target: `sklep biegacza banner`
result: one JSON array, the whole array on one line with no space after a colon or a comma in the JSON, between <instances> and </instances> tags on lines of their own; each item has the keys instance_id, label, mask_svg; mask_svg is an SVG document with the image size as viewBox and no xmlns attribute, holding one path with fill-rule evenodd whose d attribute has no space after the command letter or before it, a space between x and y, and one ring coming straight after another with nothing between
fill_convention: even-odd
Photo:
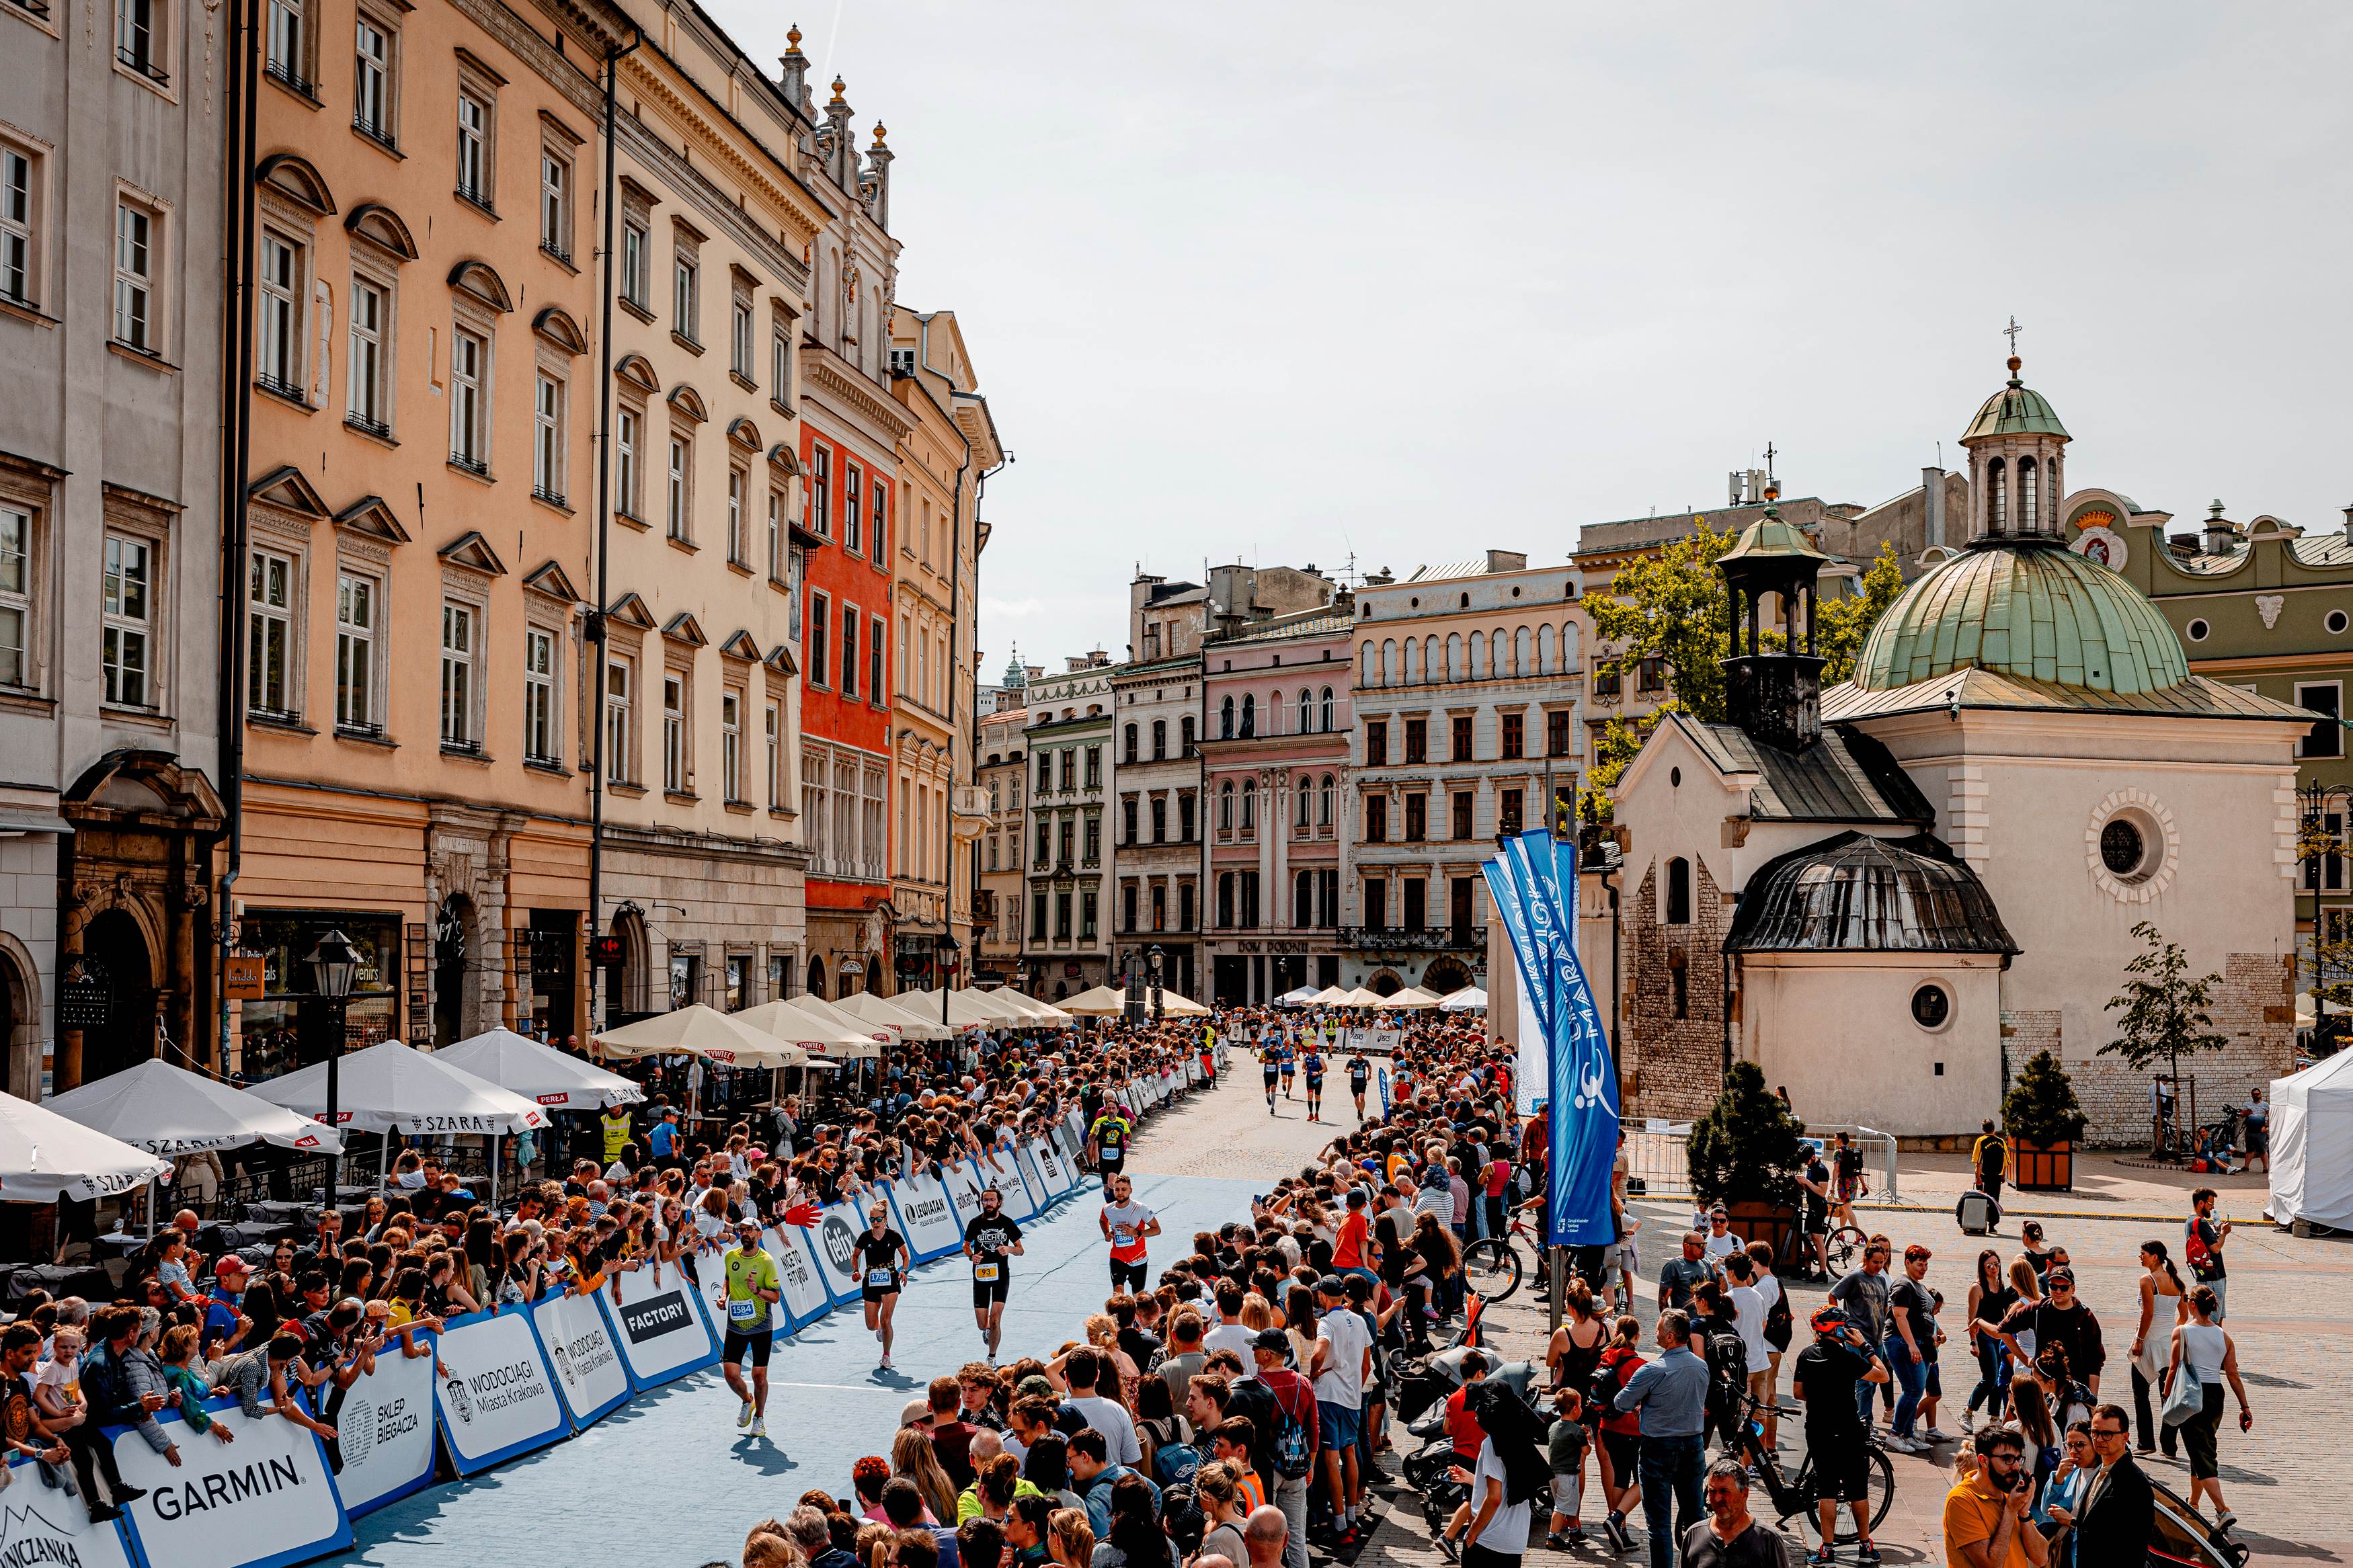
<instances>
[{"instance_id":1,"label":"sklep biegacza banner","mask_svg":"<svg viewBox=\"0 0 2353 1568\"><path fill-rule=\"evenodd\" d=\"M556 1394L546 1356L529 1311L515 1310L469 1315L448 1320L437 1350L448 1372L436 1380L436 1410L442 1439L459 1475L471 1475L503 1459L546 1445L570 1434L570 1423Z\"/></svg>"},{"instance_id":2,"label":"sklep biegacza banner","mask_svg":"<svg viewBox=\"0 0 2353 1568\"><path fill-rule=\"evenodd\" d=\"M547 1352L560 1393L575 1430L586 1427L628 1399L634 1390L597 1296L556 1294L545 1297L532 1308L541 1342Z\"/></svg>"},{"instance_id":3,"label":"sklep biegacza banner","mask_svg":"<svg viewBox=\"0 0 2353 1568\"><path fill-rule=\"evenodd\" d=\"M434 1472L433 1336L420 1333L416 1338L428 1352L416 1358L405 1354L396 1340L375 1355L373 1372L357 1378L344 1393L331 1419L338 1434L337 1450L343 1462L335 1482L347 1513L354 1519L428 1485Z\"/></svg>"},{"instance_id":4,"label":"sklep biegacza banner","mask_svg":"<svg viewBox=\"0 0 2353 1568\"><path fill-rule=\"evenodd\" d=\"M195 1432L174 1409L157 1415L165 1436L177 1447L181 1462L175 1468L132 1427L108 1429L123 1480L146 1491L127 1509L134 1540L150 1568L275 1568L352 1546L353 1534L328 1468L322 1444L309 1429L274 1414L248 1419L231 1397L206 1403L207 1417L233 1440Z\"/></svg>"}]
</instances>

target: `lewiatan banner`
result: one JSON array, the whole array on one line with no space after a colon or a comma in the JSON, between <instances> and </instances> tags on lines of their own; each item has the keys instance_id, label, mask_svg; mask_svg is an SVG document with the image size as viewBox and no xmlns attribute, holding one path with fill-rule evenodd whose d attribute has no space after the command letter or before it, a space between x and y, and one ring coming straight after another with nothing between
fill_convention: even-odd
<instances>
[{"instance_id":1,"label":"lewiatan banner","mask_svg":"<svg viewBox=\"0 0 2353 1568\"><path fill-rule=\"evenodd\" d=\"M1620 1109L1618 1082L1606 1031L1575 948L1577 882L1574 844L1565 847L1540 827L1506 841L1498 856L1482 867L1512 947L1524 995L1523 1040L1532 1013L1544 1045L1550 1137L1546 1239L1553 1245L1606 1245L1616 1237L1610 1203L1610 1175L1617 1147Z\"/></svg>"}]
</instances>

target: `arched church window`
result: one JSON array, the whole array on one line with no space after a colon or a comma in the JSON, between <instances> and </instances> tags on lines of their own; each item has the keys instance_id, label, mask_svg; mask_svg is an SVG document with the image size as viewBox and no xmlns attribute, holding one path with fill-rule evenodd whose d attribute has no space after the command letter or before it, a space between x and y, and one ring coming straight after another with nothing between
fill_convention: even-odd
<instances>
[{"instance_id":1,"label":"arched church window","mask_svg":"<svg viewBox=\"0 0 2353 1568\"><path fill-rule=\"evenodd\" d=\"M1672 926L1691 923L1691 868L1688 859L1677 857L1667 862L1666 906L1665 921Z\"/></svg>"},{"instance_id":2,"label":"arched church window","mask_svg":"<svg viewBox=\"0 0 2353 1568\"><path fill-rule=\"evenodd\" d=\"M1989 488L1988 514L1989 528L1997 531L2005 530L2008 526L2007 468L2003 459L1996 457L1988 464L1988 484Z\"/></svg>"},{"instance_id":3,"label":"arched church window","mask_svg":"<svg viewBox=\"0 0 2353 1568\"><path fill-rule=\"evenodd\" d=\"M2022 529L2032 530L2039 527L2041 514L2039 505L2039 471L2034 458L2022 458L2019 466L2019 522Z\"/></svg>"}]
</instances>

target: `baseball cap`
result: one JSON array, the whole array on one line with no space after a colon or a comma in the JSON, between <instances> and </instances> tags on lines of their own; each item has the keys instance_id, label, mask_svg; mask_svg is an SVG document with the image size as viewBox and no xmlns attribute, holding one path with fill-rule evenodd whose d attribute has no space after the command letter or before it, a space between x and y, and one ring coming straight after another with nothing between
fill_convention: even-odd
<instances>
[{"instance_id":1,"label":"baseball cap","mask_svg":"<svg viewBox=\"0 0 2353 1568\"><path fill-rule=\"evenodd\" d=\"M1318 1293L1334 1296L1345 1295L1345 1285L1341 1277L1335 1274L1325 1274L1316 1280L1315 1288Z\"/></svg>"},{"instance_id":2,"label":"baseball cap","mask_svg":"<svg viewBox=\"0 0 2353 1568\"><path fill-rule=\"evenodd\" d=\"M250 1275L251 1268L244 1259L232 1253L222 1257L215 1265L214 1271L216 1277L224 1279L233 1275Z\"/></svg>"},{"instance_id":3,"label":"baseball cap","mask_svg":"<svg viewBox=\"0 0 2353 1568\"><path fill-rule=\"evenodd\" d=\"M1017 1394L1026 1397L1032 1396L1049 1398L1054 1397L1055 1392L1050 1381L1042 1375L1032 1374L1022 1379L1017 1386Z\"/></svg>"},{"instance_id":4,"label":"baseball cap","mask_svg":"<svg viewBox=\"0 0 2353 1568\"><path fill-rule=\"evenodd\" d=\"M1287 1352L1290 1344L1283 1331L1270 1328L1257 1332L1250 1337L1250 1343L1254 1350L1262 1350L1279 1353Z\"/></svg>"}]
</instances>

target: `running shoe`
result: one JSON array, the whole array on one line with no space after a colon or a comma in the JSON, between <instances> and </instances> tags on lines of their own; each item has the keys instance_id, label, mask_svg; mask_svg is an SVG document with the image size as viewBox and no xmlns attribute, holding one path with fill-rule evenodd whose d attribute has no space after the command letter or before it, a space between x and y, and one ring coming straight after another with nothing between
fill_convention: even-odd
<instances>
[{"instance_id":1,"label":"running shoe","mask_svg":"<svg viewBox=\"0 0 2353 1568\"><path fill-rule=\"evenodd\" d=\"M880 1362L880 1370L889 1372L893 1370L891 1354L886 1351L881 1354Z\"/></svg>"},{"instance_id":2,"label":"running shoe","mask_svg":"<svg viewBox=\"0 0 2353 1568\"><path fill-rule=\"evenodd\" d=\"M1926 1430L1925 1436L1932 1444L1956 1441L1955 1436L1937 1427L1932 1426Z\"/></svg>"},{"instance_id":3,"label":"running shoe","mask_svg":"<svg viewBox=\"0 0 2353 1568\"><path fill-rule=\"evenodd\" d=\"M1882 1562L1881 1555L1873 1542L1867 1540L1858 1545L1855 1562L1865 1568L1876 1568Z\"/></svg>"},{"instance_id":4,"label":"running shoe","mask_svg":"<svg viewBox=\"0 0 2353 1568\"><path fill-rule=\"evenodd\" d=\"M1622 1553L1630 1549L1632 1537L1623 1521L1614 1517L1604 1520L1604 1532L1613 1552Z\"/></svg>"},{"instance_id":5,"label":"running shoe","mask_svg":"<svg viewBox=\"0 0 2353 1568\"><path fill-rule=\"evenodd\" d=\"M765 1438L767 1434L764 1416L755 1419L750 1424L749 1434L754 1438Z\"/></svg>"},{"instance_id":6,"label":"running shoe","mask_svg":"<svg viewBox=\"0 0 2353 1568\"><path fill-rule=\"evenodd\" d=\"M1834 1564L1837 1561L1836 1554L1832 1545L1826 1542L1820 1548L1808 1556L1806 1562L1810 1564Z\"/></svg>"},{"instance_id":7,"label":"running shoe","mask_svg":"<svg viewBox=\"0 0 2353 1568\"><path fill-rule=\"evenodd\" d=\"M754 1418L754 1407L749 1401L742 1403L736 1424L738 1428L749 1427L753 1423Z\"/></svg>"}]
</instances>

